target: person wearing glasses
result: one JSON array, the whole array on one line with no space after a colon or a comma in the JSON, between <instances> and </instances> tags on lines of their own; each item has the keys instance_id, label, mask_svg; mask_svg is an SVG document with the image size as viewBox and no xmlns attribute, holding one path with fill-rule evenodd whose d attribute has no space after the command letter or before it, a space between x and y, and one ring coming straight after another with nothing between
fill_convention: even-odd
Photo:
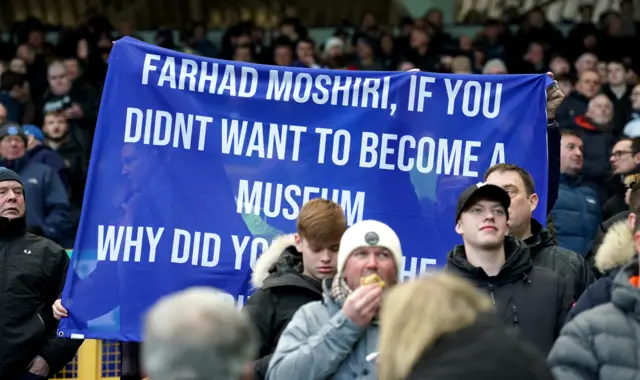
<instances>
[{"instance_id":1,"label":"person wearing glasses","mask_svg":"<svg viewBox=\"0 0 640 380\"><path fill-rule=\"evenodd\" d=\"M612 173L612 177L607 181L608 189L611 195L603 205L603 219L606 220L623 211L628 210L628 206L625 199L626 188L623 183L624 176L632 174L640 173L640 138L623 138L616 143L613 148L610 159Z\"/></svg>"}]
</instances>

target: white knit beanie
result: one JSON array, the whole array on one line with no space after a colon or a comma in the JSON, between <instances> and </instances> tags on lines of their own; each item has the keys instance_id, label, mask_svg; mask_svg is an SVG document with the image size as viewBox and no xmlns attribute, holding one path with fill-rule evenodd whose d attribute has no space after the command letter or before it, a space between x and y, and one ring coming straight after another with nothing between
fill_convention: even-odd
<instances>
[{"instance_id":1,"label":"white knit beanie","mask_svg":"<svg viewBox=\"0 0 640 380\"><path fill-rule=\"evenodd\" d=\"M400 241L396 233L387 225L381 222L373 220L364 220L354 224L346 230L341 239L337 259L337 276L341 278L345 264L352 252L361 247L381 247L389 250L392 254L396 264L399 281L402 277L403 268L402 265L402 251Z\"/></svg>"},{"instance_id":2,"label":"white knit beanie","mask_svg":"<svg viewBox=\"0 0 640 380\"><path fill-rule=\"evenodd\" d=\"M344 46L343 42L340 38L336 37L331 37L326 41L325 46L325 52L329 52L333 47L338 47L342 48Z\"/></svg>"}]
</instances>

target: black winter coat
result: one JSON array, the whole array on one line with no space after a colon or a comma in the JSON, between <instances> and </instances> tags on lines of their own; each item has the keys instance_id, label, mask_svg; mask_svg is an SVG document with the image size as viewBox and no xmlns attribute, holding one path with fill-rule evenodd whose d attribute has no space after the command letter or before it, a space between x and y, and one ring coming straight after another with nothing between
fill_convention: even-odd
<instances>
[{"instance_id":1,"label":"black winter coat","mask_svg":"<svg viewBox=\"0 0 640 380\"><path fill-rule=\"evenodd\" d=\"M269 362L283 331L297 310L302 306L310 302L322 300L322 291L321 282L306 276L302 275L303 268L301 255L294 246L293 235L288 235L275 240L268 250L260 256L254 270L252 278L253 285L256 290L246 303L243 310L248 313L258 333L259 349L258 359L255 364L255 380L265 379Z\"/></svg>"},{"instance_id":2,"label":"black winter coat","mask_svg":"<svg viewBox=\"0 0 640 380\"><path fill-rule=\"evenodd\" d=\"M480 316L472 326L443 336L430 348L425 351L406 380L422 380L427 379L452 380L553 380L550 370L546 364L544 356L532 346L526 342L520 341L506 330L493 316Z\"/></svg>"},{"instance_id":3,"label":"black winter coat","mask_svg":"<svg viewBox=\"0 0 640 380\"><path fill-rule=\"evenodd\" d=\"M567 322L583 312L611 301L611 290L615 277L622 268L637 256L633 234L626 221L626 212L618 217L620 220L615 221L612 225L606 225L606 234L600 239L595 256L593 261L597 271L604 275L593 283L578 300L569 314Z\"/></svg>"},{"instance_id":4,"label":"black winter coat","mask_svg":"<svg viewBox=\"0 0 640 380\"><path fill-rule=\"evenodd\" d=\"M532 236L524 240L524 241L529 248L533 263L533 265L549 269L559 274L565 281L567 285L567 291L575 302L581 296L588 286L594 282L595 278L591 269L587 264L586 260L582 256L575 252L561 247L556 244L550 232L534 219L531 220Z\"/></svg>"},{"instance_id":5,"label":"black winter coat","mask_svg":"<svg viewBox=\"0 0 640 380\"><path fill-rule=\"evenodd\" d=\"M39 355L45 359L50 368L49 376L53 376L72 360L82 340L58 339L56 335L58 324L52 313L52 305L62 292L69 262L69 257L63 248L47 239L27 232L24 218L10 220L0 217L0 380L12 380L24 374L31 360Z\"/></svg>"},{"instance_id":6,"label":"black winter coat","mask_svg":"<svg viewBox=\"0 0 640 380\"><path fill-rule=\"evenodd\" d=\"M464 246L458 245L449 253L445 271L461 276L489 294L493 301L498 319L504 326L516 328L520 336L534 345L545 354L550 351L563 325L564 320L573 302L563 278L551 270L533 265L529 250L526 245L515 237L507 236L505 240L506 261L497 276L489 277L482 268L473 266L467 259Z\"/></svg>"},{"instance_id":7,"label":"black winter coat","mask_svg":"<svg viewBox=\"0 0 640 380\"><path fill-rule=\"evenodd\" d=\"M597 268L595 264L596 255L599 249L603 242L604 238L608 232L610 228L619 222L626 221L630 212L631 211L627 210L619 213L601 223L598 228L595 236L592 243L592 248L585 256L586 261L591 268L596 278L600 278L604 273Z\"/></svg>"}]
</instances>

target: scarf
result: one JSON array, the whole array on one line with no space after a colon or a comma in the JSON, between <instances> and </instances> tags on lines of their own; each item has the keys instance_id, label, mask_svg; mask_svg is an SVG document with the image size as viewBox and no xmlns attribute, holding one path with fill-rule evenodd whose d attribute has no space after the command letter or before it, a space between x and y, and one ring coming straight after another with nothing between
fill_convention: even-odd
<instances>
[{"instance_id":1,"label":"scarf","mask_svg":"<svg viewBox=\"0 0 640 380\"><path fill-rule=\"evenodd\" d=\"M334 277L331 286L331 295L335 303L341 308L343 307L344 303L349 296L354 292L347 284L343 278ZM371 322L377 322L380 314L376 314Z\"/></svg>"},{"instance_id":2,"label":"scarf","mask_svg":"<svg viewBox=\"0 0 640 380\"><path fill-rule=\"evenodd\" d=\"M333 279L331 287L331 295L335 303L341 308L343 307L345 301L349 295L353 292L347 284L344 278L340 278L336 276Z\"/></svg>"}]
</instances>

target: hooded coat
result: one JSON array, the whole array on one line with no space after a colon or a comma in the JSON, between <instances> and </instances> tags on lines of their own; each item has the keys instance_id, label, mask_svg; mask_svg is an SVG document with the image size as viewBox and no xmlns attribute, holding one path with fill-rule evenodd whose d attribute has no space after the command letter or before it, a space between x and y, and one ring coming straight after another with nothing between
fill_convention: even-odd
<instances>
[{"instance_id":1,"label":"hooded coat","mask_svg":"<svg viewBox=\"0 0 640 380\"><path fill-rule=\"evenodd\" d=\"M614 279L619 272L621 268L636 256L636 252L633 237L633 233L627 225L625 220L621 220L609 227L595 255L595 268L604 275L590 286L578 300L568 315L567 323L581 313L588 310L611 301L611 292Z\"/></svg>"},{"instance_id":2,"label":"hooded coat","mask_svg":"<svg viewBox=\"0 0 640 380\"><path fill-rule=\"evenodd\" d=\"M257 260L252 276L252 285L256 290L248 300L244 307L257 330L259 345L259 358L255 364L255 379L265 379L269 363L284 329L300 307L310 302L322 300L322 289L321 282L303 275L302 255L296 250L294 235L287 235L277 238L263 254Z\"/></svg>"},{"instance_id":3,"label":"hooded coat","mask_svg":"<svg viewBox=\"0 0 640 380\"><path fill-rule=\"evenodd\" d=\"M515 237L506 236L504 248L506 260L497 276L489 276L482 268L473 266L467 259L464 245L458 245L449 253L445 270L466 279L478 288L487 292L491 297L499 320L504 326L515 328L520 337L536 346L542 353L547 354L550 350L563 325L566 315L573 301L564 279L556 273L548 269L534 266L527 246Z\"/></svg>"}]
</instances>

